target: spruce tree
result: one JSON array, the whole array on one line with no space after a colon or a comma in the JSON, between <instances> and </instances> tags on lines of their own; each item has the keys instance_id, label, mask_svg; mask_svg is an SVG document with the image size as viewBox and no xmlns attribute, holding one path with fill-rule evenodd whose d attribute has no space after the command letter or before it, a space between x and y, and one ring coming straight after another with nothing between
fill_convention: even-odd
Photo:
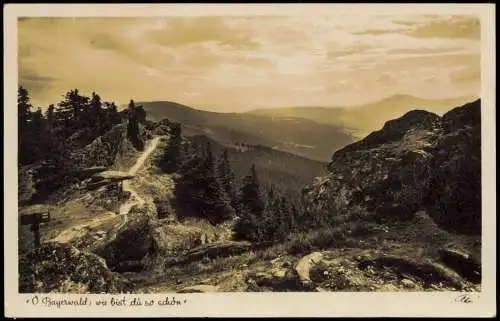
<instances>
[{"instance_id":1,"label":"spruce tree","mask_svg":"<svg viewBox=\"0 0 500 321\"><path fill-rule=\"evenodd\" d=\"M204 191L201 212L201 216L207 219L211 224L218 224L232 217L234 211L231 206L231 202L222 185L216 173L214 160L210 146L210 144L207 144L206 155L202 168L201 179L204 185Z\"/></svg>"},{"instance_id":2,"label":"spruce tree","mask_svg":"<svg viewBox=\"0 0 500 321\"><path fill-rule=\"evenodd\" d=\"M77 88L69 91L65 94L64 99L58 105L56 116L57 121L64 127L63 132L67 138L77 130L85 127L87 123L85 112L89 102L89 98L80 94Z\"/></svg>"},{"instance_id":3,"label":"spruce tree","mask_svg":"<svg viewBox=\"0 0 500 321\"><path fill-rule=\"evenodd\" d=\"M140 131L139 124L136 112L136 107L134 101L130 100L127 111L128 121L127 131L127 135L129 139L137 150L144 150L144 143L140 136Z\"/></svg>"},{"instance_id":4,"label":"spruce tree","mask_svg":"<svg viewBox=\"0 0 500 321\"><path fill-rule=\"evenodd\" d=\"M136 111L135 109L137 121L141 124L145 124L146 122L146 116L147 116L146 112L143 107L144 106L136 106Z\"/></svg>"},{"instance_id":5,"label":"spruce tree","mask_svg":"<svg viewBox=\"0 0 500 321\"><path fill-rule=\"evenodd\" d=\"M275 235L275 240L283 240L290 231L290 210L289 205L285 197L281 196L278 201L278 208L276 214L277 227Z\"/></svg>"},{"instance_id":6,"label":"spruce tree","mask_svg":"<svg viewBox=\"0 0 500 321\"><path fill-rule=\"evenodd\" d=\"M29 122L31 118L31 112L32 104L31 106L28 90L21 86L19 86L18 91L18 153L19 163L23 165L29 163L33 161L33 157L30 156L30 143Z\"/></svg>"},{"instance_id":7,"label":"spruce tree","mask_svg":"<svg viewBox=\"0 0 500 321\"><path fill-rule=\"evenodd\" d=\"M170 126L170 133L165 151L163 156L160 162L160 166L163 171L167 173L171 173L178 170L182 162L181 147L182 149L182 126L178 123L172 123Z\"/></svg>"},{"instance_id":8,"label":"spruce tree","mask_svg":"<svg viewBox=\"0 0 500 321\"><path fill-rule=\"evenodd\" d=\"M121 121L121 117L119 113L118 112L116 104L113 102L104 102L105 115L105 126L106 130L107 130L111 129L114 125L119 124Z\"/></svg>"},{"instance_id":9,"label":"spruce tree","mask_svg":"<svg viewBox=\"0 0 500 321\"><path fill-rule=\"evenodd\" d=\"M43 159L47 156L48 146L47 147L48 139L48 134L46 125L46 121L43 116L42 112L40 108L32 114L31 129L31 134L33 143L31 147L31 151L35 161Z\"/></svg>"},{"instance_id":10,"label":"spruce tree","mask_svg":"<svg viewBox=\"0 0 500 321\"><path fill-rule=\"evenodd\" d=\"M244 208L255 214L260 216L260 215L264 209L264 201L263 203L260 187L256 169L255 165L252 165L250 169L248 174L244 177L242 186L240 190L240 202Z\"/></svg>"},{"instance_id":11,"label":"spruce tree","mask_svg":"<svg viewBox=\"0 0 500 321\"><path fill-rule=\"evenodd\" d=\"M204 182L201 178L203 169L203 160L196 151L185 157L185 160L179 170L180 176L177 180L174 192L176 203L178 210L177 212L180 217L198 216L201 211L203 201L204 189Z\"/></svg>"},{"instance_id":12,"label":"spruce tree","mask_svg":"<svg viewBox=\"0 0 500 321\"><path fill-rule=\"evenodd\" d=\"M104 112L102 108L103 104L100 96L93 92L90 100L88 109L86 111L87 129L94 133L98 135L102 135L105 131L104 122Z\"/></svg>"},{"instance_id":13,"label":"spruce tree","mask_svg":"<svg viewBox=\"0 0 500 321\"><path fill-rule=\"evenodd\" d=\"M50 104L47 109L45 116L45 117L47 121L47 127L49 130L51 133L54 128L55 114L54 116L55 110L55 106L52 104Z\"/></svg>"},{"instance_id":14,"label":"spruce tree","mask_svg":"<svg viewBox=\"0 0 500 321\"><path fill-rule=\"evenodd\" d=\"M239 203L241 206L239 214L239 219L236 223L235 228L236 235L241 238L247 239L253 241L260 241L262 238L262 231L259 222L262 222L263 214L265 207L261 193L255 165L252 165L248 174L244 177L242 186L239 195Z\"/></svg>"},{"instance_id":15,"label":"spruce tree","mask_svg":"<svg viewBox=\"0 0 500 321\"><path fill-rule=\"evenodd\" d=\"M230 164L229 159L229 154L227 149L224 149L218 160L217 171L220 181L225 192L230 199L231 200L231 204L234 209L237 209L237 200L235 188L234 184L235 176Z\"/></svg>"}]
</instances>

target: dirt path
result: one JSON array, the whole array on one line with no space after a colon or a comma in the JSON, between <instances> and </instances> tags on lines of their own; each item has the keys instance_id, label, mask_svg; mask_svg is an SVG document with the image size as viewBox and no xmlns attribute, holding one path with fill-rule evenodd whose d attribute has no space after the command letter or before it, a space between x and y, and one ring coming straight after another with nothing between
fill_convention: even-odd
<instances>
[{"instance_id":1,"label":"dirt path","mask_svg":"<svg viewBox=\"0 0 500 321\"><path fill-rule=\"evenodd\" d=\"M109 220L119 217L123 217L123 219L119 226L113 229L114 233L109 238L109 240L113 240L116 236L116 234L121 228L127 224L128 220L128 215L133 206L145 204L145 200L141 197L138 194L132 187L129 181L123 181L123 190L128 192L131 194L129 199L125 203L120 206L118 215L107 215L98 217L88 222L75 226L70 227L62 231L55 237L50 240L51 242L67 243L77 238L82 237L86 234L89 229L96 227ZM135 164L129 169L128 173L134 176L141 167L149 156L156 148L161 137L154 137L147 148L137 160Z\"/></svg>"}]
</instances>

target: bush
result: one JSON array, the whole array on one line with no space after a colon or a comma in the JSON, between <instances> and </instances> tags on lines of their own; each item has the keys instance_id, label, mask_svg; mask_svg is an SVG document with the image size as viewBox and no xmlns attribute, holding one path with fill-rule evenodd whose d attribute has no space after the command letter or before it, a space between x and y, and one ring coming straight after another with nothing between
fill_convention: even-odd
<instances>
[{"instance_id":1,"label":"bush","mask_svg":"<svg viewBox=\"0 0 500 321\"><path fill-rule=\"evenodd\" d=\"M297 254L302 253L309 252L315 249L323 249L330 248L338 246L340 242L346 240L346 236L345 234L344 227L335 228L331 228L327 227L329 228L325 228L309 232L297 233L292 233L289 237L287 241L287 251L291 254Z\"/></svg>"},{"instance_id":2,"label":"bush","mask_svg":"<svg viewBox=\"0 0 500 321\"><path fill-rule=\"evenodd\" d=\"M159 219L165 218L172 214L174 212L172 207L170 201L165 199L155 198L154 201L157 211L157 215Z\"/></svg>"}]
</instances>

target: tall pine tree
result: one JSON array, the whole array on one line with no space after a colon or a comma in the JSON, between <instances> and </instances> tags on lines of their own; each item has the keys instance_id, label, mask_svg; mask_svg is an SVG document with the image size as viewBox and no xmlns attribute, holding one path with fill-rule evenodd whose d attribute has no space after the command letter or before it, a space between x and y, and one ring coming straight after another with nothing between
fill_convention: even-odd
<instances>
[{"instance_id":1,"label":"tall pine tree","mask_svg":"<svg viewBox=\"0 0 500 321\"><path fill-rule=\"evenodd\" d=\"M191 157L187 158L180 171L181 176L176 182L174 193L175 197L175 203L177 207L177 213L179 217L190 217L197 216L201 209L203 194L203 183L200 179L203 164L201 159L196 153L191 155Z\"/></svg>"},{"instance_id":2,"label":"tall pine tree","mask_svg":"<svg viewBox=\"0 0 500 321\"><path fill-rule=\"evenodd\" d=\"M62 128L61 134L62 133L66 139L78 130L85 127L87 123L85 112L89 102L89 98L80 94L78 89L74 89L67 92L64 97L63 101L59 102L56 112L56 119L59 124Z\"/></svg>"},{"instance_id":3,"label":"tall pine tree","mask_svg":"<svg viewBox=\"0 0 500 321\"><path fill-rule=\"evenodd\" d=\"M19 163L22 165L30 163L34 160L30 153L30 141L29 124L31 117L31 112L32 104L31 106L28 90L21 86L18 89L18 153Z\"/></svg>"},{"instance_id":4,"label":"tall pine tree","mask_svg":"<svg viewBox=\"0 0 500 321\"><path fill-rule=\"evenodd\" d=\"M144 150L144 143L141 138L140 133L139 123L136 111L136 107L134 101L130 100L127 111L128 121L127 131L127 135L129 139L137 150Z\"/></svg>"},{"instance_id":5,"label":"tall pine tree","mask_svg":"<svg viewBox=\"0 0 500 321\"><path fill-rule=\"evenodd\" d=\"M243 180L243 184L240 190L239 199L239 204L241 205L239 215L239 220L236 222L235 227L236 236L242 238L252 241L259 241L263 239L262 234L261 225L265 204L262 198L259 182L255 165L252 165L248 174Z\"/></svg>"},{"instance_id":6,"label":"tall pine tree","mask_svg":"<svg viewBox=\"0 0 500 321\"><path fill-rule=\"evenodd\" d=\"M171 173L176 171L180 168L182 161L182 150L181 152L182 144L182 126L178 123L171 123L170 126L168 142L163 156L160 162L160 166L163 171L167 173Z\"/></svg>"},{"instance_id":7,"label":"tall pine tree","mask_svg":"<svg viewBox=\"0 0 500 321\"><path fill-rule=\"evenodd\" d=\"M234 211L231 205L231 202L222 185L217 175L215 168L215 164L211 149L210 144L207 144L206 151L206 156L202 168L201 177L204 187L203 202L201 210L201 216L205 218L213 224L217 224L229 219L233 216Z\"/></svg>"},{"instance_id":8,"label":"tall pine tree","mask_svg":"<svg viewBox=\"0 0 500 321\"><path fill-rule=\"evenodd\" d=\"M228 197L230 198L232 207L236 210L238 207L238 205L234 183L235 181L235 176L230 164L229 159L229 154L227 149L224 149L218 160L217 168L217 172L221 183L224 190Z\"/></svg>"},{"instance_id":9,"label":"tall pine tree","mask_svg":"<svg viewBox=\"0 0 500 321\"><path fill-rule=\"evenodd\" d=\"M99 95L93 92L86 113L87 129L94 133L98 135L102 135L106 129L104 125L104 115L103 104Z\"/></svg>"}]
</instances>

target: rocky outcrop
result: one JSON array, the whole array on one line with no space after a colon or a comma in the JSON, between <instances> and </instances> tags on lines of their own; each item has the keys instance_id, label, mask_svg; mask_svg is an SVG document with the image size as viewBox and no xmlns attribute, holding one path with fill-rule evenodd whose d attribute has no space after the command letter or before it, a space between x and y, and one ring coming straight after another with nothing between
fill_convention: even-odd
<instances>
[{"instance_id":1,"label":"rocky outcrop","mask_svg":"<svg viewBox=\"0 0 500 321\"><path fill-rule=\"evenodd\" d=\"M481 228L481 127L480 102L478 101L454 109L443 116L442 123L443 131L437 142L433 153L434 157L430 165L434 172L429 183L430 190L428 196L429 214L436 220L438 224L452 230L462 233L468 233L481 234Z\"/></svg>"},{"instance_id":2,"label":"rocky outcrop","mask_svg":"<svg viewBox=\"0 0 500 321\"><path fill-rule=\"evenodd\" d=\"M177 291L177 293L201 293L214 292L218 292L220 291L218 287L217 286L209 285L195 285L193 286L189 286L184 288Z\"/></svg>"},{"instance_id":3,"label":"rocky outcrop","mask_svg":"<svg viewBox=\"0 0 500 321\"><path fill-rule=\"evenodd\" d=\"M131 166L135 159L136 150L129 138L127 136L127 124L118 124L103 135L98 137L86 146L72 153L72 158L75 164L82 167L102 166L120 168L127 168ZM140 139L143 140L146 138L146 131L141 126Z\"/></svg>"},{"instance_id":4,"label":"rocky outcrop","mask_svg":"<svg viewBox=\"0 0 500 321\"><path fill-rule=\"evenodd\" d=\"M440 227L454 232L479 234L481 226L481 214L480 99L469 104L453 109L442 117L422 110L414 110L397 119L388 121L381 130L374 132L361 141L349 145L335 153L328 167L329 175L317 179L315 183L304 189L305 204L312 215L343 216L348 217L354 209L364 212L379 222L388 223L410 220L418 210L426 210Z\"/></svg>"},{"instance_id":5,"label":"rocky outcrop","mask_svg":"<svg viewBox=\"0 0 500 321\"><path fill-rule=\"evenodd\" d=\"M323 256L321 252L314 252L300 259L295 267L295 271L296 271L303 286L306 287L310 287L312 283L310 275L311 268L315 265L321 262Z\"/></svg>"},{"instance_id":6,"label":"rocky outcrop","mask_svg":"<svg viewBox=\"0 0 500 321\"><path fill-rule=\"evenodd\" d=\"M194 248L200 245L205 241L214 241L214 235L207 236L208 231L203 230L201 227L191 226L187 226L177 222L171 222L173 223L168 223L155 227L152 232L156 248L163 254L168 254L185 251L188 249Z\"/></svg>"},{"instance_id":7,"label":"rocky outcrop","mask_svg":"<svg viewBox=\"0 0 500 321\"><path fill-rule=\"evenodd\" d=\"M19 273L19 291L22 293L47 293L51 292L66 293L119 293L130 292L132 289L132 284L126 279L120 275L110 271L105 262L98 256L92 253L81 251L74 247L63 244L52 243L43 245L40 249L32 252L20 258Z\"/></svg>"},{"instance_id":8,"label":"rocky outcrop","mask_svg":"<svg viewBox=\"0 0 500 321\"><path fill-rule=\"evenodd\" d=\"M481 265L479 261L475 258L469 254L455 249L440 249L439 254L442 261L448 266L453 269L459 274L468 280L472 282L477 283L481 282Z\"/></svg>"},{"instance_id":9,"label":"rocky outcrop","mask_svg":"<svg viewBox=\"0 0 500 321\"><path fill-rule=\"evenodd\" d=\"M237 255L245 252L250 250L255 246L248 242L226 242L224 243L215 243L203 245L193 249L189 251L183 256L175 260L175 264L184 264L190 262L199 260L203 258L210 258L225 257L233 255Z\"/></svg>"},{"instance_id":10,"label":"rocky outcrop","mask_svg":"<svg viewBox=\"0 0 500 321\"><path fill-rule=\"evenodd\" d=\"M119 269L122 273L128 267L132 267L133 271L137 269L137 264L131 263L134 261L141 261L152 249L153 240L150 228L150 224L148 216L141 213L135 213L131 212L128 221L116 232L116 236L108 242L101 248L94 251L105 259L108 266L113 270ZM132 211L138 211L138 209L133 209Z\"/></svg>"}]
</instances>

